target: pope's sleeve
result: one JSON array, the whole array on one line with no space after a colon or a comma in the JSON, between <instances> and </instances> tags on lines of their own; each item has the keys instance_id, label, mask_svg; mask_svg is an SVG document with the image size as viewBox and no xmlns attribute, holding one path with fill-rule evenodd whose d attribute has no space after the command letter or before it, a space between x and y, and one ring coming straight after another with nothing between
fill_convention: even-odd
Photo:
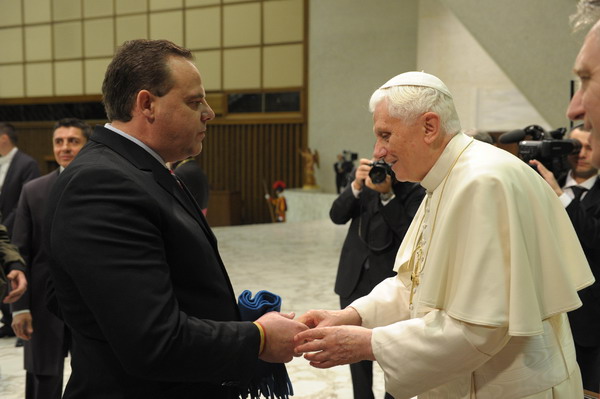
<instances>
[{"instance_id":1,"label":"pope's sleeve","mask_svg":"<svg viewBox=\"0 0 600 399\"><path fill-rule=\"evenodd\" d=\"M396 398L409 398L466 375L478 368L504 347L509 339L507 328L494 328L465 323L452 318L442 310L435 310L422 317L395 323L387 326L374 328L371 342L375 358L384 371L386 391Z\"/></svg>"},{"instance_id":2,"label":"pope's sleeve","mask_svg":"<svg viewBox=\"0 0 600 399\"><path fill-rule=\"evenodd\" d=\"M384 280L376 286L374 288L369 295L359 298L349 305L355 309L361 317L363 327L372 328L374 327L388 325L399 321L408 319L410 317L409 306L409 299L410 291L404 285L401 280L394 276Z\"/></svg>"}]
</instances>

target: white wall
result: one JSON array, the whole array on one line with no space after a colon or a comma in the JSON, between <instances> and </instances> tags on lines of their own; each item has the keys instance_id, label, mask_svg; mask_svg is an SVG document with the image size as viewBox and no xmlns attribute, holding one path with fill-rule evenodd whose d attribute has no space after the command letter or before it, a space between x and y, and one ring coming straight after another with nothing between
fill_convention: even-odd
<instances>
[{"instance_id":1,"label":"white wall","mask_svg":"<svg viewBox=\"0 0 600 399\"><path fill-rule=\"evenodd\" d=\"M570 81L573 77L572 69L575 58L581 46L585 30L573 35L569 22L569 16L576 11L577 0L439 0L439 3L446 5L491 56L497 64L538 111L553 127L565 126L567 122L565 113L570 97Z\"/></svg>"},{"instance_id":2,"label":"white wall","mask_svg":"<svg viewBox=\"0 0 600 399\"><path fill-rule=\"evenodd\" d=\"M546 122L459 20L439 0L421 0L419 6L418 51L417 68L433 74L441 78L452 92L457 110L464 129L474 128L493 131L512 130L536 123L546 128L551 127Z\"/></svg>"},{"instance_id":3,"label":"white wall","mask_svg":"<svg viewBox=\"0 0 600 399\"><path fill-rule=\"evenodd\" d=\"M310 0L309 37L309 51L308 140L310 148L320 151L320 168L316 170L317 184L328 192L335 192L335 181L333 167L337 154L344 150L358 152L360 157L371 158L374 141L371 116L368 110L368 100L373 91L389 78L400 72L414 69L416 64L417 26L417 0L392 1L388 0Z\"/></svg>"},{"instance_id":4,"label":"white wall","mask_svg":"<svg viewBox=\"0 0 600 399\"><path fill-rule=\"evenodd\" d=\"M361 157L370 157L374 142L371 117L367 109L369 96L381 84L396 74L417 69L439 76L452 91L463 128L476 128L494 131L511 130L533 124L554 128L542 117L456 16L439 0L371 0L310 0L309 51L309 111L308 138L310 148L319 150L322 167L316 171L317 183L327 192L335 191L333 166L337 154L345 148L359 153ZM527 29L534 30L541 24L551 26L558 23L568 23L563 12L553 20L533 21ZM543 7L546 0L529 0L527 14L537 5ZM498 41L506 46L518 46L519 42L503 41L501 36ZM494 19L488 14L485 23L492 24ZM468 0L463 0L462 11L466 10ZM527 48L532 55L539 54L537 50ZM541 49L553 43L539 43ZM471 7L476 7L480 2L472 2ZM472 9L481 15L484 11ZM522 9L512 8L515 13Z\"/></svg>"}]
</instances>

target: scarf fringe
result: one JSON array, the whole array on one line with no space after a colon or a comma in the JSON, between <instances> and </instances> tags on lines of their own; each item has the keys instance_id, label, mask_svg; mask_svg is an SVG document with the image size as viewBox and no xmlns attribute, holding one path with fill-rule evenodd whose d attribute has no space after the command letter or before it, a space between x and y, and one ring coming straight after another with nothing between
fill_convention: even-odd
<instances>
[{"instance_id":1,"label":"scarf fringe","mask_svg":"<svg viewBox=\"0 0 600 399\"><path fill-rule=\"evenodd\" d=\"M257 367L257 372L247 387L239 396L243 399L260 399L262 397L269 399L289 399L289 397L294 395L293 387L284 364L263 362L259 360Z\"/></svg>"}]
</instances>

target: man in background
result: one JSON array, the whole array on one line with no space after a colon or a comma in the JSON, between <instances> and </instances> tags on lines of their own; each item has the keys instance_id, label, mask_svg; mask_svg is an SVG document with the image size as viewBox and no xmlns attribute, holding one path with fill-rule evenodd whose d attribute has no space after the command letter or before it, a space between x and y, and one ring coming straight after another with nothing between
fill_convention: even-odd
<instances>
[{"instance_id":1,"label":"man in background","mask_svg":"<svg viewBox=\"0 0 600 399\"><path fill-rule=\"evenodd\" d=\"M102 87L103 100L109 123L96 127L87 145L59 177L49 197L43 238L49 250L50 269L60 310L72 335L72 372L64 394L64 399L197 398L233 399L246 392L260 359L269 362L289 362L293 357L293 335L307 328L287 315L271 312L254 321L242 321L233 288L218 250L217 241L197 204L165 164L200 154L208 123L216 115L207 103L200 73L193 63L191 52L167 40L139 40L125 42L117 51L107 69Z\"/></svg>"},{"instance_id":2,"label":"man in background","mask_svg":"<svg viewBox=\"0 0 600 399\"><path fill-rule=\"evenodd\" d=\"M64 359L68 351L70 338L63 321L48 310L46 301L49 272L48 256L43 245L43 227L46 205L49 194L59 175L71 162L87 142L91 129L84 121L74 118L60 119L55 125L52 138L54 158L60 167L55 171L26 183L23 188L17 210L13 232L13 243L17 245L28 266L29 289L18 301L12 304L13 318L13 329L18 337L24 340L24 364L26 371L25 399L61 399L63 385Z\"/></svg>"},{"instance_id":3,"label":"man in background","mask_svg":"<svg viewBox=\"0 0 600 399\"><path fill-rule=\"evenodd\" d=\"M345 151L343 154L338 154L336 163L334 163L335 180L336 184L336 188L338 195L349 184L350 174L354 168L354 164L353 162L356 158L358 154ZM349 154L350 159L346 159L346 154Z\"/></svg>"},{"instance_id":4,"label":"man in background","mask_svg":"<svg viewBox=\"0 0 600 399\"><path fill-rule=\"evenodd\" d=\"M600 181L598 177L598 169L591 165L592 151L589 142L590 132L584 130L582 126L578 125L570 131L567 137L581 142L581 149L578 154L569 155L567 160L570 168L566 174L557 180L553 174L540 162L536 160L529 161L534 165L562 202L572 222L595 278L596 283L578 292L584 306L569 313L569 318L575 344L577 360L581 370L584 388L591 391L597 391L600 384L600 333L600 270L600 204Z\"/></svg>"},{"instance_id":5,"label":"man in background","mask_svg":"<svg viewBox=\"0 0 600 399\"><path fill-rule=\"evenodd\" d=\"M195 199L205 217L207 213L209 194L209 189L208 178L194 157L189 157L184 160L176 162L171 165L171 168L174 172L182 181Z\"/></svg>"},{"instance_id":6,"label":"man in background","mask_svg":"<svg viewBox=\"0 0 600 399\"><path fill-rule=\"evenodd\" d=\"M0 218L2 224L5 225L8 231L9 237L12 235L15 213L22 187L25 183L35 178L40 176L39 165L34 159L17 148L18 137L17 132L13 125L6 123L0 123ZM0 329L0 337L5 336L13 336L15 335L11 327L12 321L12 316L10 312L10 308L7 304L3 303L0 307L2 311L2 318L0 321L4 324Z\"/></svg>"},{"instance_id":7,"label":"man in background","mask_svg":"<svg viewBox=\"0 0 600 399\"><path fill-rule=\"evenodd\" d=\"M330 210L330 219L337 224L344 224L351 222L342 250L335 285L335 291L340 297L340 303L342 310L355 300L370 293L375 286L386 278L394 276L393 266L398 248L425 194L424 189L417 183L399 182L389 173L385 173L385 179L380 181L383 172L376 175L375 184L369 175L373 168L373 160L361 159L353 180L334 202ZM373 362L368 360L350 364L353 385L354 399L374 399L372 390L373 374L372 370ZM385 398L392 398L388 393Z\"/></svg>"}]
</instances>

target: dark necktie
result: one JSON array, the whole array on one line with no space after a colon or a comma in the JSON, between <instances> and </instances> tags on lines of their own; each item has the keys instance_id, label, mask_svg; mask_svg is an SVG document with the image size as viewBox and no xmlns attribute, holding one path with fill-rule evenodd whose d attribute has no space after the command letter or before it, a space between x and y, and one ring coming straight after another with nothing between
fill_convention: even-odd
<instances>
[{"instance_id":1,"label":"dark necktie","mask_svg":"<svg viewBox=\"0 0 600 399\"><path fill-rule=\"evenodd\" d=\"M178 183L179 187L183 189L183 185L181 181L177 175L176 175L172 169L169 169L170 174L171 174L176 181Z\"/></svg>"},{"instance_id":2,"label":"dark necktie","mask_svg":"<svg viewBox=\"0 0 600 399\"><path fill-rule=\"evenodd\" d=\"M588 191L588 189L584 187L578 186L574 186L570 188L573 192L574 196L574 200L580 201L581 199L582 194L586 191Z\"/></svg>"}]
</instances>

